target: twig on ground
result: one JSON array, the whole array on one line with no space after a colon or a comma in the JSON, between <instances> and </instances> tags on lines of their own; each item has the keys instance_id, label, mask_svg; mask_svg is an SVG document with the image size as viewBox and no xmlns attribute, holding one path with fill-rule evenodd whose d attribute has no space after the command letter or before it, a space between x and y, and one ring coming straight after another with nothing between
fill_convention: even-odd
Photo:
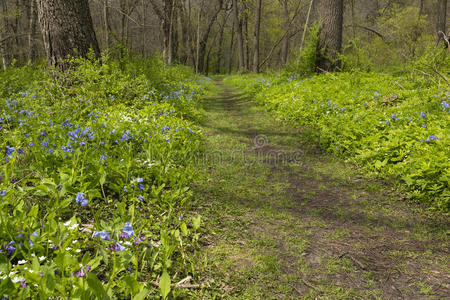
<instances>
[{"instance_id":1,"label":"twig on ground","mask_svg":"<svg viewBox=\"0 0 450 300\"><path fill-rule=\"evenodd\" d=\"M321 289L313 285L307 281L305 279L301 278L302 283L307 286L319 292L324 292Z\"/></svg>"}]
</instances>

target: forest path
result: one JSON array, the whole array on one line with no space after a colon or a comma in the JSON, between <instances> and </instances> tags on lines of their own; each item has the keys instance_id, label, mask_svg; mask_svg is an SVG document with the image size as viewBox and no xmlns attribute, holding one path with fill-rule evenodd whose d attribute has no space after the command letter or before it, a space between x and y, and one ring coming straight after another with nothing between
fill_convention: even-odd
<instances>
[{"instance_id":1,"label":"forest path","mask_svg":"<svg viewBox=\"0 0 450 300\"><path fill-rule=\"evenodd\" d=\"M205 263L200 268L205 281L211 282L216 292L202 291L204 297L209 297L219 291L219 295L228 298L253 299L314 299L318 297L324 299L443 299L450 295L449 248L449 222L442 216L427 217L421 208L398 201L399 195L382 182L365 178L360 171L342 161L323 153L308 143L300 130L277 121L243 94L218 80L215 92L205 97L206 120L202 126L207 139L203 159L198 162L203 175L194 188L194 210L202 215L206 232L201 238Z\"/></svg>"}]
</instances>

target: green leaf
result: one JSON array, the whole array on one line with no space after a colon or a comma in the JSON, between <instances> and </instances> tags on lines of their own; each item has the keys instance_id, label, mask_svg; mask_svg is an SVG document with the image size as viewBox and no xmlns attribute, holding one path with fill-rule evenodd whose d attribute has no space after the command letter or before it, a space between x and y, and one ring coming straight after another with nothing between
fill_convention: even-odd
<instances>
[{"instance_id":1,"label":"green leaf","mask_svg":"<svg viewBox=\"0 0 450 300\"><path fill-rule=\"evenodd\" d=\"M56 286L55 284L54 275L50 273L47 273L45 276L45 284L46 288L50 291L54 291Z\"/></svg>"},{"instance_id":2,"label":"green leaf","mask_svg":"<svg viewBox=\"0 0 450 300\"><path fill-rule=\"evenodd\" d=\"M180 226L181 231L183 235L183 236L187 236L188 234L188 230L186 225L183 221Z\"/></svg>"},{"instance_id":3,"label":"green leaf","mask_svg":"<svg viewBox=\"0 0 450 300\"><path fill-rule=\"evenodd\" d=\"M193 228L194 230L198 230L200 228L201 222L201 217L199 214L197 217L193 218Z\"/></svg>"},{"instance_id":4,"label":"green leaf","mask_svg":"<svg viewBox=\"0 0 450 300\"><path fill-rule=\"evenodd\" d=\"M130 290L132 295L138 293L140 288L138 283L136 279L132 276L129 275L125 277L124 276L123 280L126 284L126 285Z\"/></svg>"},{"instance_id":5,"label":"green leaf","mask_svg":"<svg viewBox=\"0 0 450 300\"><path fill-rule=\"evenodd\" d=\"M87 278L88 285L92 290L92 291L97 298L101 299L105 299L107 296L107 294L103 287L102 283L98 280L97 276L93 273L90 273Z\"/></svg>"},{"instance_id":6,"label":"green leaf","mask_svg":"<svg viewBox=\"0 0 450 300\"><path fill-rule=\"evenodd\" d=\"M166 299L171 289L171 280L167 272L165 271L164 271L160 278L159 282L159 286L161 294L164 300L165 299Z\"/></svg>"},{"instance_id":7,"label":"green leaf","mask_svg":"<svg viewBox=\"0 0 450 300\"><path fill-rule=\"evenodd\" d=\"M105 184L106 178L106 173L102 168L101 170L101 176L99 181L100 185L104 186L103 185Z\"/></svg>"},{"instance_id":8,"label":"green leaf","mask_svg":"<svg viewBox=\"0 0 450 300\"><path fill-rule=\"evenodd\" d=\"M141 291L132 298L134 300L142 300L146 299L146 297L149 292L149 290L148 289L144 287Z\"/></svg>"}]
</instances>

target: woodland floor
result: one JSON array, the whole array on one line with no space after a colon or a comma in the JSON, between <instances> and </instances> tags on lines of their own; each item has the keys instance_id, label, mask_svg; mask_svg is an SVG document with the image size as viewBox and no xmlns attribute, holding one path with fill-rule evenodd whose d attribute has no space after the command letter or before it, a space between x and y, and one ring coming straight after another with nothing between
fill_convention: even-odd
<instances>
[{"instance_id":1,"label":"woodland floor","mask_svg":"<svg viewBox=\"0 0 450 300\"><path fill-rule=\"evenodd\" d=\"M205 232L200 239L203 249L199 272L214 289L199 291L202 298L278 299L450 299L450 221L443 216L428 213L421 207L408 203L388 184L365 175L354 166L322 152L307 139L307 132L277 121L236 89L217 80L215 90L204 99L207 117L202 127L207 138L204 156L198 162L202 172L200 180L194 187L194 210L202 215Z\"/></svg>"}]
</instances>

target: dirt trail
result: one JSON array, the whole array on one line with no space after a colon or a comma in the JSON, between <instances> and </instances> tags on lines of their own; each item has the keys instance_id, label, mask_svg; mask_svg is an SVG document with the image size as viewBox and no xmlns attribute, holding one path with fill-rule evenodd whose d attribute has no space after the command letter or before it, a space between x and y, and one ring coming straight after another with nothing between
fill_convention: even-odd
<instances>
[{"instance_id":1,"label":"dirt trail","mask_svg":"<svg viewBox=\"0 0 450 300\"><path fill-rule=\"evenodd\" d=\"M379 181L362 176L360 171L342 161L321 152L305 138L306 133L276 121L274 117L264 112L243 94L218 81L217 85L218 93L206 98L206 109L208 116L203 129L208 138L201 166L204 172L201 182L194 187L196 210L205 217L208 231L201 240L206 249L208 261L204 270L206 280L219 290L219 295L226 298L255 299L316 299L449 299L450 292L449 243L448 235L450 226L447 218L434 215L427 216L422 208L408 204L389 186Z\"/></svg>"}]
</instances>

